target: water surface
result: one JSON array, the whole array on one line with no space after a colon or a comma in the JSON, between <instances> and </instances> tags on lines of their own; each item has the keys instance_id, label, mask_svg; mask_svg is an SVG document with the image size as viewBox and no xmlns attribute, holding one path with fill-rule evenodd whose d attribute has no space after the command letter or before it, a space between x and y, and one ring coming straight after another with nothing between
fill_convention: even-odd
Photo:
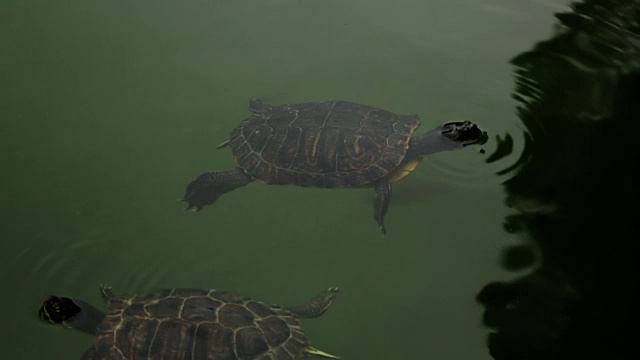
<instances>
[{"instance_id":1,"label":"water surface","mask_svg":"<svg viewBox=\"0 0 640 360\"><path fill-rule=\"evenodd\" d=\"M629 105L637 87L637 55L634 31L606 36L600 42L628 46L616 57L604 48L604 60L572 72L553 60L557 47L534 47L541 41L562 35L554 13L571 11L563 1L370 1L253 0L249 1L139 1L132 3L71 1L7 2L2 12L2 141L4 214L2 268L6 313L4 357L15 359L74 359L92 343L88 336L43 324L36 316L39 304L50 293L83 298L100 305L97 285L105 282L121 293L143 293L166 287L196 287L225 289L270 302L285 304L302 302L327 286L339 286L342 291L327 315L303 323L314 346L349 359L515 359L519 354L552 357L582 334L571 330L586 317L571 318L576 295L599 293L593 274L581 271L599 261L608 263L626 249L624 214L619 215L607 241L577 248L573 241L591 233L604 236L609 217L579 215L592 197L605 202L598 213L612 211L602 188L621 198L631 194L621 189L634 183L627 167L611 165L632 151L615 141L605 142L613 121L618 126L639 113ZM229 194L199 213L184 212L178 200L191 179L204 171L234 167L229 151L214 149L248 113L246 104L251 97L278 104L336 99L360 102L402 113L419 113L423 131L451 120L472 119L491 135L488 143L459 151L432 155L409 178L397 184L386 222L389 233L383 238L371 216L372 190L321 190L253 184ZM567 45L566 60L585 55ZM625 270L598 273L601 282ZM587 296L577 313L598 302ZM542 307L538 316L553 319L550 323L529 320ZM498 329L489 339L486 324ZM585 44L569 36L569 44Z\"/></svg>"}]
</instances>

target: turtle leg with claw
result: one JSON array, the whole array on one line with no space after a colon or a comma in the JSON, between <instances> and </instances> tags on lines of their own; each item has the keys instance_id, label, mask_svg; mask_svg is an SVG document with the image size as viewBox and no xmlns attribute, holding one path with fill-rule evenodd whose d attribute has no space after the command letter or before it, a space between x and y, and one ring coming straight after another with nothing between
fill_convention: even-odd
<instances>
[{"instance_id":1,"label":"turtle leg with claw","mask_svg":"<svg viewBox=\"0 0 640 360\"><path fill-rule=\"evenodd\" d=\"M186 210L191 209L197 211L201 210L204 206L213 204L221 195L237 188L251 183L253 179L247 175L239 168L234 170L215 172L207 172L200 175L189 184L182 200L188 203Z\"/></svg>"},{"instance_id":2,"label":"turtle leg with claw","mask_svg":"<svg viewBox=\"0 0 640 360\"><path fill-rule=\"evenodd\" d=\"M382 180L375 185L374 213L374 217L379 227L383 234L386 234L386 228L384 222L384 217L387 211L389 206L392 193L392 188L391 183L387 180Z\"/></svg>"},{"instance_id":3,"label":"turtle leg with claw","mask_svg":"<svg viewBox=\"0 0 640 360\"><path fill-rule=\"evenodd\" d=\"M296 316L302 318L315 318L325 313L332 303L340 290L336 287L332 287L324 290L319 294L311 299L307 304L296 306L289 306L285 308L291 312ZM302 352L306 354L335 359L341 359L341 358L308 345Z\"/></svg>"},{"instance_id":4,"label":"turtle leg with claw","mask_svg":"<svg viewBox=\"0 0 640 360\"><path fill-rule=\"evenodd\" d=\"M307 303L303 305L295 306L287 306L286 308L293 313L298 317L303 318L314 318L324 314L329 307L332 303L334 299L337 295L340 290L336 287L324 289L321 293L314 297Z\"/></svg>"}]
</instances>

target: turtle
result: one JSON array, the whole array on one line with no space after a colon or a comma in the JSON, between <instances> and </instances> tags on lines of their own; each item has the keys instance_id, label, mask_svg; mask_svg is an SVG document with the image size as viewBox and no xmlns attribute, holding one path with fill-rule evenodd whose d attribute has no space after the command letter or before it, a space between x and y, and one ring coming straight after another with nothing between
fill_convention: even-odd
<instances>
[{"instance_id":1,"label":"turtle","mask_svg":"<svg viewBox=\"0 0 640 360\"><path fill-rule=\"evenodd\" d=\"M66 297L50 296L42 304L39 311L40 318L48 322L84 332L95 336L95 343L82 355L81 360L126 360L153 359L161 360L200 359L228 360L233 359L257 359L266 360L297 359L308 356L340 359L311 346L298 319L319 317L327 310L338 293L338 287L325 289L303 306L281 306L250 299L232 292L186 288L164 289L143 297L131 296L116 296L110 287L100 285L100 292L108 310L104 312L82 300Z\"/></svg>"},{"instance_id":2,"label":"turtle","mask_svg":"<svg viewBox=\"0 0 640 360\"><path fill-rule=\"evenodd\" d=\"M383 234L387 233L384 218L389 206L392 193L392 183L405 177L415 169L424 156L441 151L458 149L486 140L487 134L471 121L458 121L446 123L418 136L411 136L421 123L418 115L400 115L380 108L347 101L329 101L279 105L268 104L258 99L251 99L249 103L250 116L233 129L228 140L219 145L218 150L229 146L237 164L235 169L226 171L206 172L196 177L187 187L182 200L188 203L187 210L199 211L207 205L211 205L223 194L257 180L268 185L292 185L323 188L375 188L374 218Z\"/></svg>"}]
</instances>

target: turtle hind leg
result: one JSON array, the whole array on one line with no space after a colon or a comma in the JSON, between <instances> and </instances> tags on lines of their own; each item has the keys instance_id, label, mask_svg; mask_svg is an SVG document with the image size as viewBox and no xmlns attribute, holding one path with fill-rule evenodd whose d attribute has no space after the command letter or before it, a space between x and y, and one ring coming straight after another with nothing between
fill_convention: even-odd
<instances>
[{"instance_id":1,"label":"turtle hind leg","mask_svg":"<svg viewBox=\"0 0 640 360\"><path fill-rule=\"evenodd\" d=\"M378 182L375 186L374 211L374 217L379 227L383 234L386 234L386 228L384 222L384 218L387 212L389 206L392 193L392 187L390 181L385 180Z\"/></svg>"},{"instance_id":2,"label":"turtle hind leg","mask_svg":"<svg viewBox=\"0 0 640 360\"><path fill-rule=\"evenodd\" d=\"M197 211L201 210L204 206L213 204L221 195L242 186L249 184L253 179L247 175L240 169L217 172L207 172L200 175L187 186L185 194L182 200L188 203L186 210L193 209Z\"/></svg>"},{"instance_id":3,"label":"turtle hind leg","mask_svg":"<svg viewBox=\"0 0 640 360\"><path fill-rule=\"evenodd\" d=\"M314 297L306 304L298 306L290 306L285 308L292 312L296 316L302 318L312 318L317 317L325 313L330 306L340 290L336 287L332 287L324 290L319 294Z\"/></svg>"}]
</instances>

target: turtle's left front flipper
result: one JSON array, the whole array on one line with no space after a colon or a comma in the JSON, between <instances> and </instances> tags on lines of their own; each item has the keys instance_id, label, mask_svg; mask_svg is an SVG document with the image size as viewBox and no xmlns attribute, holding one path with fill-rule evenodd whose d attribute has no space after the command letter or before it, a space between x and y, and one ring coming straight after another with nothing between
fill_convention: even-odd
<instances>
[{"instance_id":1,"label":"turtle's left front flipper","mask_svg":"<svg viewBox=\"0 0 640 360\"><path fill-rule=\"evenodd\" d=\"M381 231L386 235L386 228L384 222L384 217L387 211L389 206L392 193L392 187L390 182L385 179L377 183L375 187L374 212L374 217Z\"/></svg>"},{"instance_id":2,"label":"turtle's left front flipper","mask_svg":"<svg viewBox=\"0 0 640 360\"><path fill-rule=\"evenodd\" d=\"M182 200L188 203L187 210L192 208L197 211L201 210L204 206L212 204L223 194L233 190L238 187L245 186L254 180L239 169L229 171L211 172L204 173L200 175L188 185L184 196Z\"/></svg>"}]
</instances>

